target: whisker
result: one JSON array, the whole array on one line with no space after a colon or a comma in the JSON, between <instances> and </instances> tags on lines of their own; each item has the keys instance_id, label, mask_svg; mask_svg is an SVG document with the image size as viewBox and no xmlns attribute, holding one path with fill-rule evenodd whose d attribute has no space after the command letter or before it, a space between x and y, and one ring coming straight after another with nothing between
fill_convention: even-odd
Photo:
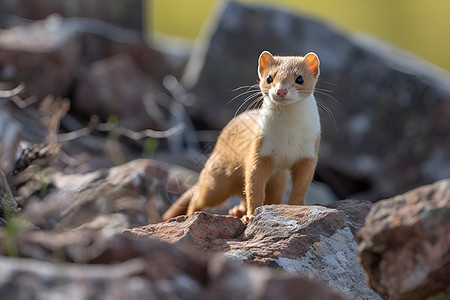
<instances>
[{"instance_id":1,"label":"whisker","mask_svg":"<svg viewBox=\"0 0 450 300\"><path fill-rule=\"evenodd\" d=\"M237 115L242 107L248 102L256 97L257 97L261 94L260 93L257 93L253 94L247 97L243 102L238 108L237 111L236 111L234 116L238 116Z\"/></svg>"},{"instance_id":2,"label":"whisker","mask_svg":"<svg viewBox=\"0 0 450 300\"><path fill-rule=\"evenodd\" d=\"M333 96L324 92L319 89L319 90L316 88L317 93L328 97L335 101L342 109L343 107L343 105Z\"/></svg>"},{"instance_id":3,"label":"whisker","mask_svg":"<svg viewBox=\"0 0 450 300\"><path fill-rule=\"evenodd\" d=\"M240 97L249 93L258 92L260 92L259 87L259 85L255 84L256 85L249 86L245 86L239 87L232 91L238 91L238 90L246 88L247 90L243 92L232 98L232 99L228 101L226 105L227 105L236 99Z\"/></svg>"},{"instance_id":4,"label":"whisker","mask_svg":"<svg viewBox=\"0 0 450 300\"><path fill-rule=\"evenodd\" d=\"M333 124L335 129L338 129L336 120L333 113L330 108L328 108L326 104L321 100L318 98L316 98L317 103L320 109L321 109L328 114Z\"/></svg>"},{"instance_id":5,"label":"whisker","mask_svg":"<svg viewBox=\"0 0 450 300\"><path fill-rule=\"evenodd\" d=\"M258 109L261 107L263 101L260 100L264 100L263 99L262 95L261 97L254 99L254 100L246 109L246 111L253 109L259 108Z\"/></svg>"},{"instance_id":6,"label":"whisker","mask_svg":"<svg viewBox=\"0 0 450 300\"><path fill-rule=\"evenodd\" d=\"M330 93L334 91L332 90L321 88L316 87L315 90L318 91L329 92Z\"/></svg>"},{"instance_id":7,"label":"whisker","mask_svg":"<svg viewBox=\"0 0 450 300\"><path fill-rule=\"evenodd\" d=\"M253 84L255 85L246 85L233 89L232 92L239 91L237 90L246 89L257 88L260 86L257 84Z\"/></svg>"},{"instance_id":8,"label":"whisker","mask_svg":"<svg viewBox=\"0 0 450 300\"><path fill-rule=\"evenodd\" d=\"M337 84L331 82L323 81L320 80L316 83L319 84L323 84L321 83L326 84L334 86L337 86Z\"/></svg>"},{"instance_id":9,"label":"whisker","mask_svg":"<svg viewBox=\"0 0 450 300\"><path fill-rule=\"evenodd\" d=\"M227 102L227 105L236 99L240 97L250 93L254 93L258 92L259 94L259 90L249 90L247 91L246 91L232 98L232 99Z\"/></svg>"},{"instance_id":10,"label":"whisker","mask_svg":"<svg viewBox=\"0 0 450 300\"><path fill-rule=\"evenodd\" d=\"M255 92L252 94L247 96L245 100L244 101L255 96L256 95L260 95L262 94L258 91L256 92Z\"/></svg>"},{"instance_id":11,"label":"whisker","mask_svg":"<svg viewBox=\"0 0 450 300\"><path fill-rule=\"evenodd\" d=\"M244 98L243 104L247 103L248 102L253 99L258 98L256 97L260 96L260 93L257 93L250 95L245 99Z\"/></svg>"},{"instance_id":12,"label":"whisker","mask_svg":"<svg viewBox=\"0 0 450 300\"><path fill-rule=\"evenodd\" d=\"M264 97L261 97L260 101L261 100L259 104L258 109L261 109L264 103Z\"/></svg>"}]
</instances>

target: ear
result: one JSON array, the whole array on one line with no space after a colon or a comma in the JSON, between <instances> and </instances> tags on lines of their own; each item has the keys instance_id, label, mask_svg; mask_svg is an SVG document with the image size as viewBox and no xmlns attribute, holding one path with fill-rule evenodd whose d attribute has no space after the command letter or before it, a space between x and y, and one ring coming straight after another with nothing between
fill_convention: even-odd
<instances>
[{"instance_id":1,"label":"ear","mask_svg":"<svg viewBox=\"0 0 450 300\"><path fill-rule=\"evenodd\" d=\"M311 52L304 57L304 63L305 61L308 68L312 73L314 77L318 77L317 76L319 73L319 65L320 63L318 57L315 53Z\"/></svg>"},{"instance_id":2,"label":"ear","mask_svg":"<svg viewBox=\"0 0 450 300\"><path fill-rule=\"evenodd\" d=\"M265 69L273 63L274 59L274 58L271 53L267 51L263 51L260 56L259 58L258 65L258 73L261 79L264 69Z\"/></svg>"}]
</instances>

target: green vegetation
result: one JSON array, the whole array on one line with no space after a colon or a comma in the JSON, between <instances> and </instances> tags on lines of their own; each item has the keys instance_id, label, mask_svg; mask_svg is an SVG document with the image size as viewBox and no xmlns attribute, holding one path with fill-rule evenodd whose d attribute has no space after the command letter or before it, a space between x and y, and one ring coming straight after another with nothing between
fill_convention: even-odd
<instances>
[{"instance_id":1,"label":"green vegetation","mask_svg":"<svg viewBox=\"0 0 450 300\"><path fill-rule=\"evenodd\" d=\"M159 143L158 139L152 138L147 138L145 141L143 149L143 156L145 157L149 157L149 158L153 157L154 154Z\"/></svg>"},{"instance_id":2,"label":"green vegetation","mask_svg":"<svg viewBox=\"0 0 450 300\"><path fill-rule=\"evenodd\" d=\"M18 257L19 255L16 242L17 237L26 229L26 222L24 216L18 215L8 219L8 224L5 228L5 235L4 242L8 255L12 257Z\"/></svg>"}]
</instances>

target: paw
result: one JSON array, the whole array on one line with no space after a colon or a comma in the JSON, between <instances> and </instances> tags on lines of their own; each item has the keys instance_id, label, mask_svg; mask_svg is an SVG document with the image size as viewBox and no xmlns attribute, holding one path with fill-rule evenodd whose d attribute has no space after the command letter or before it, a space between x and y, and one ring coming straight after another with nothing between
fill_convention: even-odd
<instances>
[{"instance_id":1,"label":"paw","mask_svg":"<svg viewBox=\"0 0 450 300\"><path fill-rule=\"evenodd\" d=\"M245 215L240 218L242 222L246 225L249 221L251 217L250 215L250 217L246 215Z\"/></svg>"},{"instance_id":2,"label":"paw","mask_svg":"<svg viewBox=\"0 0 450 300\"><path fill-rule=\"evenodd\" d=\"M234 216L238 218L242 218L246 213L246 208L241 205L236 205L228 211L229 215Z\"/></svg>"}]
</instances>

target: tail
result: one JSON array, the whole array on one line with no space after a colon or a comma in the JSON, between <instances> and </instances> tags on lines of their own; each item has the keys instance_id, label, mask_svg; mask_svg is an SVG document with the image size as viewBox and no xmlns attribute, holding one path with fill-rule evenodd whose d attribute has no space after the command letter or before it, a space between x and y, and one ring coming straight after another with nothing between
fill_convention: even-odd
<instances>
[{"instance_id":1,"label":"tail","mask_svg":"<svg viewBox=\"0 0 450 300\"><path fill-rule=\"evenodd\" d=\"M193 187L191 187L191 188L182 194L175 203L173 203L171 207L165 212L162 218L164 222L165 221L169 219L177 216L186 214L190 203L193 196Z\"/></svg>"}]
</instances>

